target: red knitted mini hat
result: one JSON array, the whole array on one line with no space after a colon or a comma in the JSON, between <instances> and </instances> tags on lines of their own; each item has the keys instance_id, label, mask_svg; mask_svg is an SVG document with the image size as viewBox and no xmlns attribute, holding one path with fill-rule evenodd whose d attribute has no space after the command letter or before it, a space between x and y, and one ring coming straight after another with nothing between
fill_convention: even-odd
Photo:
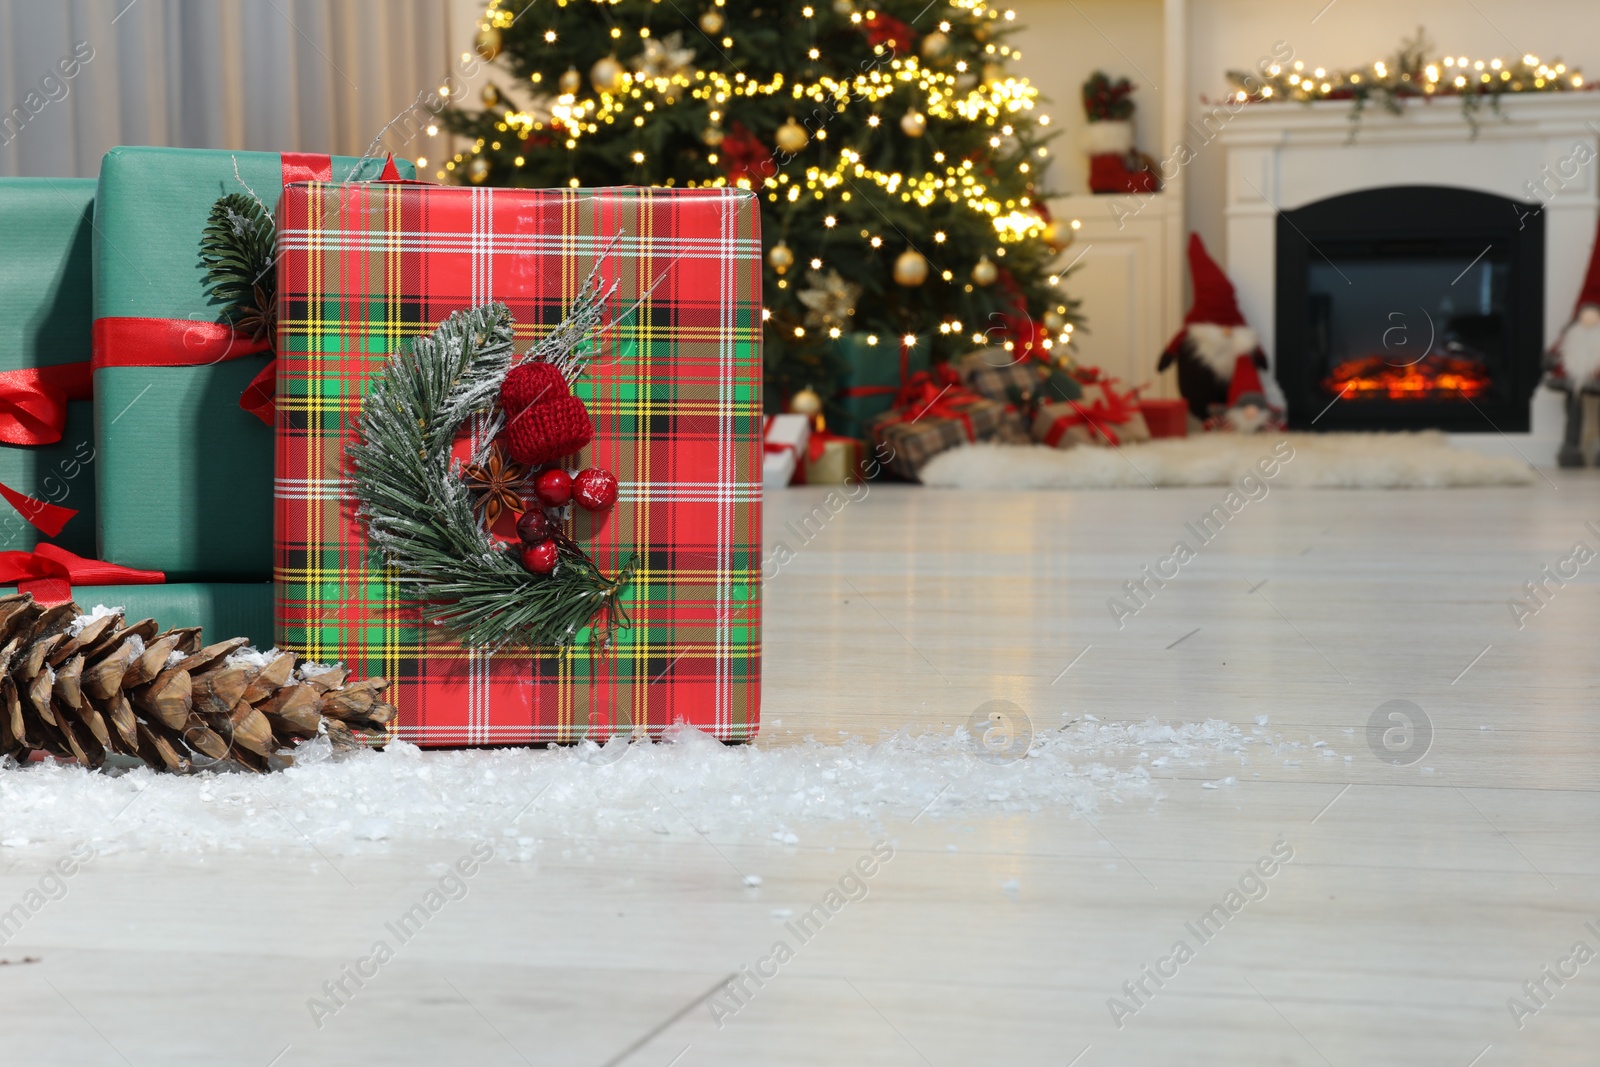
<instances>
[{"instance_id":1,"label":"red knitted mini hat","mask_svg":"<svg viewBox=\"0 0 1600 1067\"><path fill-rule=\"evenodd\" d=\"M527 360L512 368L502 384L500 396L501 404L509 420L532 404L540 401L569 395L569 385L559 370L550 364L542 361Z\"/></svg>"},{"instance_id":2,"label":"red knitted mini hat","mask_svg":"<svg viewBox=\"0 0 1600 1067\"><path fill-rule=\"evenodd\" d=\"M585 406L579 398L567 394L554 397L547 396L511 416L501 436L502 447L514 461L527 467L542 465L578 451L594 438L593 424Z\"/></svg>"}]
</instances>

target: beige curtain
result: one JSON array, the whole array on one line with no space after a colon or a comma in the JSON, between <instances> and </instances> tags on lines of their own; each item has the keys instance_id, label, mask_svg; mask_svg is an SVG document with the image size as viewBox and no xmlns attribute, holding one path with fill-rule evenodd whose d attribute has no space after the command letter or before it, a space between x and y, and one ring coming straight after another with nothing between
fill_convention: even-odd
<instances>
[{"instance_id":1,"label":"beige curtain","mask_svg":"<svg viewBox=\"0 0 1600 1067\"><path fill-rule=\"evenodd\" d=\"M448 0L0 0L0 175L95 176L104 151L120 144L361 154L390 120L413 104L419 92L435 89L449 68ZM389 135L385 147L414 157L438 146L410 121Z\"/></svg>"}]
</instances>

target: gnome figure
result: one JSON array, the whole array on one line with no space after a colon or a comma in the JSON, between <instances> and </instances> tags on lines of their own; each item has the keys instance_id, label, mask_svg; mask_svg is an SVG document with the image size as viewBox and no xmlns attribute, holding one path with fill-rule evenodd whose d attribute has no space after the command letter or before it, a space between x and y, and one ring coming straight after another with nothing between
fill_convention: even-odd
<instances>
[{"instance_id":1,"label":"gnome figure","mask_svg":"<svg viewBox=\"0 0 1600 1067\"><path fill-rule=\"evenodd\" d=\"M1566 422L1564 438L1557 457L1559 466L1569 468L1584 466L1584 395L1600 393L1600 239L1597 239L1585 280L1576 305L1573 321L1564 329L1559 339L1546 356L1546 387L1566 394Z\"/></svg>"},{"instance_id":2,"label":"gnome figure","mask_svg":"<svg viewBox=\"0 0 1600 1067\"><path fill-rule=\"evenodd\" d=\"M1234 288L1222 269L1210 258L1199 235L1192 233L1188 251L1193 290L1193 303L1180 330L1173 338L1159 359L1157 371L1164 371L1176 361L1178 389L1193 415L1203 423L1229 404L1230 387L1239 357L1246 357L1259 368L1267 368L1266 358L1259 346L1258 334L1247 325L1237 303Z\"/></svg>"},{"instance_id":3,"label":"gnome figure","mask_svg":"<svg viewBox=\"0 0 1600 1067\"><path fill-rule=\"evenodd\" d=\"M1285 426L1282 411L1270 402L1263 387L1254 358L1250 355L1239 355L1236 359L1234 371L1230 384L1226 409L1212 416L1206 423L1206 429L1240 433L1256 433L1272 430L1281 430Z\"/></svg>"}]
</instances>

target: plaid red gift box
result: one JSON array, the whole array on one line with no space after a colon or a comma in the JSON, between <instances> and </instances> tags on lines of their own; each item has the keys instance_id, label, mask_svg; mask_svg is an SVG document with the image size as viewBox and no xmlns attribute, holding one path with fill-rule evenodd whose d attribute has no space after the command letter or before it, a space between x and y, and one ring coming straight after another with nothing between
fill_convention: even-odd
<instances>
[{"instance_id":1,"label":"plaid red gift box","mask_svg":"<svg viewBox=\"0 0 1600 1067\"><path fill-rule=\"evenodd\" d=\"M957 373L945 363L928 372L916 372L901 389L894 409L867 422L867 432L877 454L891 473L908 480L919 481L922 468L937 454L970 443L1009 437L1018 423L1018 415L1005 404L976 395L961 385Z\"/></svg>"},{"instance_id":2,"label":"plaid red gift box","mask_svg":"<svg viewBox=\"0 0 1600 1067\"><path fill-rule=\"evenodd\" d=\"M527 190L314 183L286 187L278 214L281 236L276 444L276 617L279 645L318 661L342 660L358 674L391 678L400 738L426 745L547 742L651 733L683 721L728 741L755 736L759 709L762 429L759 223L754 195L738 191L619 189ZM559 323L596 262L604 283L618 282L609 326L597 332L589 368L573 387L594 418L595 440L568 464L610 468L622 483L618 504L608 513L577 512L569 532L609 576L637 552L640 570L620 598L631 621L609 648L581 633L570 648L467 648L424 620L420 603L405 598L356 516L345 449L354 440L363 395L396 348L434 330L450 313L496 300L508 305L515 320L518 353Z\"/></svg>"}]
</instances>

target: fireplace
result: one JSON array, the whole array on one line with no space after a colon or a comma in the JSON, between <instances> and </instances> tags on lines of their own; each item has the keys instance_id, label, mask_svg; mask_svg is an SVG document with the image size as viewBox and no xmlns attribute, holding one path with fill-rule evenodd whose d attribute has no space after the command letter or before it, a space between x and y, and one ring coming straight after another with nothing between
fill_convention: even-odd
<instances>
[{"instance_id":1,"label":"fireplace","mask_svg":"<svg viewBox=\"0 0 1600 1067\"><path fill-rule=\"evenodd\" d=\"M1290 428L1308 430L1433 428L1457 432L1526 432L1530 423L1530 398L1539 379L1544 325L1545 223L1539 207L1490 193L1449 187L1394 186L1364 189L1278 213L1276 229L1276 314L1275 373L1287 399Z\"/></svg>"}]
</instances>

